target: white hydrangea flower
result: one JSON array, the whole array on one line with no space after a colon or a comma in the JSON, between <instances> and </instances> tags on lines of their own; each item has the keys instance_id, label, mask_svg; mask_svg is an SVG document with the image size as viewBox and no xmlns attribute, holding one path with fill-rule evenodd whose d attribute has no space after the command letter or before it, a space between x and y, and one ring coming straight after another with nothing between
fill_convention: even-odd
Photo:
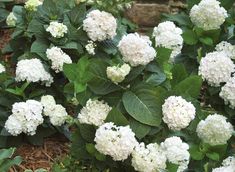
<instances>
[{"instance_id":1,"label":"white hydrangea flower","mask_svg":"<svg viewBox=\"0 0 235 172\"><path fill-rule=\"evenodd\" d=\"M123 57L123 59L126 63L130 63L130 65L134 67L140 65L146 65L150 62L153 61L156 56L156 52L154 48L151 45L148 37L145 36L145 37L140 36L138 33L132 33L124 36L123 37L119 43L118 47Z\"/></svg>"},{"instance_id":2,"label":"white hydrangea flower","mask_svg":"<svg viewBox=\"0 0 235 172\"><path fill-rule=\"evenodd\" d=\"M195 117L196 113L196 110L194 106L191 102L188 102L180 96L171 96L166 99L164 104L162 105L163 119L163 120L168 126L171 130L175 130L177 131L186 128Z\"/></svg>"},{"instance_id":3,"label":"white hydrangea flower","mask_svg":"<svg viewBox=\"0 0 235 172\"><path fill-rule=\"evenodd\" d=\"M25 7L24 5L25 9L26 9L30 11L36 11L38 6L43 4L42 3L40 0L29 0L25 3Z\"/></svg>"},{"instance_id":4,"label":"white hydrangea flower","mask_svg":"<svg viewBox=\"0 0 235 172\"><path fill-rule=\"evenodd\" d=\"M235 172L233 167L229 166L225 167L219 167L212 170L212 172Z\"/></svg>"},{"instance_id":5,"label":"white hydrangea flower","mask_svg":"<svg viewBox=\"0 0 235 172\"><path fill-rule=\"evenodd\" d=\"M156 47L162 47L167 48L172 50L170 61L173 62L175 57L179 54L180 54L183 46L183 39L181 35L183 33L181 29L177 27L176 26L173 22L169 21L168 21L160 23L157 27L154 28L153 35L155 37Z\"/></svg>"},{"instance_id":6,"label":"white hydrangea flower","mask_svg":"<svg viewBox=\"0 0 235 172\"><path fill-rule=\"evenodd\" d=\"M106 73L108 78L113 82L117 84L123 81L125 78L129 73L131 69L131 68L128 64L124 64L120 67L116 66L111 66L107 67Z\"/></svg>"},{"instance_id":7,"label":"white hydrangea flower","mask_svg":"<svg viewBox=\"0 0 235 172\"><path fill-rule=\"evenodd\" d=\"M224 116L216 114L212 114L214 115L210 115L204 120L200 121L197 127L196 131L199 138L204 142L209 144L213 146L217 145L221 145L226 144L232 135L233 131L234 131L233 128L232 124L226 121L227 118Z\"/></svg>"},{"instance_id":8,"label":"white hydrangea flower","mask_svg":"<svg viewBox=\"0 0 235 172\"><path fill-rule=\"evenodd\" d=\"M173 136L173 137L168 138L163 142L161 144L162 149L165 151L168 161L174 164L180 165L179 166L177 172L182 172L188 168L189 161L190 159L190 155L188 151L189 147L189 145L188 144L183 142L180 137Z\"/></svg>"},{"instance_id":9,"label":"white hydrangea flower","mask_svg":"<svg viewBox=\"0 0 235 172\"><path fill-rule=\"evenodd\" d=\"M228 58L224 52L211 52L213 53L208 53L205 57L201 59L199 69L199 75L201 75L203 80L208 82L209 85L214 86L220 86L220 84L226 82L230 79L232 72L234 72L235 70L235 66L233 62L230 58Z\"/></svg>"},{"instance_id":10,"label":"white hydrangea flower","mask_svg":"<svg viewBox=\"0 0 235 172\"><path fill-rule=\"evenodd\" d=\"M223 159L222 165L224 166L216 168L211 171L214 172L235 172L235 157L233 156L231 156L229 157L224 160Z\"/></svg>"},{"instance_id":11,"label":"white hydrangea flower","mask_svg":"<svg viewBox=\"0 0 235 172\"><path fill-rule=\"evenodd\" d=\"M37 127L41 124L43 123L43 119L42 114L43 107L41 103L37 101L33 100L29 100L25 102L21 102L13 104L12 113L9 117L5 124L5 127L8 132L14 136L16 136L22 133L22 132L28 135L32 135L36 134Z\"/></svg>"},{"instance_id":12,"label":"white hydrangea flower","mask_svg":"<svg viewBox=\"0 0 235 172\"><path fill-rule=\"evenodd\" d=\"M144 143L141 143L137 145L132 153L132 165L136 171L143 172L154 172L164 170L166 167L166 159L167 161L165 154L161 148L157 143L147 145L146 148Z\"/></svg>"},{"instance_id":13,"label":"white hydrangea flower","mask_svg":"<svg viewBox=\"0 0 235 172\"><path fill-rule=\"evenodd\" d=\"M6 129L11 135L16 136L22 133L23 132L23 128L21 122L17 119L15 115L10 115L8 118L8 119L5 124L5 127Z\"/></svg>"},{"instance_id":14,"label":"white hydrangea flower","mask_svg":"<svg viewBox=\"0 0 235 172\"><path fill-rule=\"evenodd\" d=\"M86 18L83 22L83 30L87 32L89 38L93 41L103 41L109 39L113 39L116 35L117 23L116 19L112 16L113 15L104 11L94 10L87 14Z\"/></svg>"},{"instance_id":15,"label":"white hydrangea flower","mask_svg":"<svg viewBox=\"0 0 235 172\"><path fill-rule=\"evenodd\" d=\"M16 26L16 23L17 19L13 12L12 12L7 16L6 21L7 25L10 26Z\"/></svg>"},{"instance_id":16,"label":"white hydrangea flower","mask_svg":"<svg viewBox=\"0 0 235 172\"><path fill-rule=\"evenodd\" d=\"M49 31L51 35L55 38L63 38L64 36L68 31L68 30L67 26L62 23L60 23L56 21L52 21L46 30L48 33Z\"/></svg>"},{"instance_id":17,"label":"white hydrangea flower","mask_svg":"<svg viewBox=\"0 0 235 172\"><path fill-rule=\"evenodd\" d=\"M190 16L191 20L196 26L201 28L205 30L210 30L219 29L221 25L225 22L225 20L228 16L227 11L222 7L220 7L220 2L216 0L201 0L201 1L198 5L194 5L191 10L190 12Z\"/></svg>"},{"instance_id":18,"label":"white hydrangea flower","mask_svg":"<svg viewBox=\"0 0 235 172\"><path fill-rule=\"evenodd\" d=\"M118 127L112 123L105 123L97 129L94 140L96 143L95 148L101 153L105 155L108 155L112 157L114 161L122 161L128 158L128 156L132 153L134 148L137 144L137 142L135 138L135 134L132 131L129 126L125 126L125 127L122 126Z\"/></svg>"},{"instance_id":19,"label":"white hydrangea flower","mask_svg":"<svg viewBox=\"0 0 235 172\"><path fill-rule=\"evenodd\" d=\"M234 59L235 59L235 45L233 45L225 41L220 42L219 44L217 44L215 49L217 50L215 51L221 51L225 53L229 58Z\"/></svg>"},{"instance_id":20,"label":"white hydrangea flower","mask_svg":"<svg viewBox=\"0 0 235 172\"><path fill-rule=\"evenodd\" d=\"M94 55L95 55L95 48L97 45L92 41L88 41L88 43L85 47L87 52L89 53L87 54Z\"/></svg>"},{"instance_id":21,"label":"white hydrangea flower","mask_svg":"<svg viewBox=\"0 0 235 172\"><path fill-rule=\"evenodd\" d=\"M0 74L6 71L5 67L0 63Z\"/></svg>"},{"instance_id":22,"label":"white hydrangea flower","mask_svg":"<svg viewBox=\"0 0 235 172\"><path fill-rule=\"evenodd\" d=\"M85 107L83 107L78 115L78 119L80 123L91 124L97 126L99 126L103 124L105 120L112 108L106 103L104 101L94 100L89 99L87 102Z\"/></svg>"},{"instance_id":23,"label":"white hydrangea flower","mask_svg":"<svg viewBox=\"0 0 235 172\"><path fill-rule=\"evenodd\" d=\"M42 63L39 59L33 58L35 59L29 59L21 60L17 63L16 72L16 78L15 78L17 82L25 81L30 82L40 82L45 83L46 86L50 86L53 82L53 78L44 68Z\"/></svg>"},{"instance_id":24,"label":"white hydrangea flower","mask_svg":"<svg viewBox=\"0 0 235 172\"><path fill-rule=\"evenodd\" d=\"M225 102L225 104L229 104L232 109L235 109L235 76L233 77L231 77L228 81L221 89L220 96Z\"/></svg>"},{"instance_id":25,"label":"white hydrangea flower","mask_svg":"<svg viewBox=\"0 0 235 172\"><path fill-rule=\"evenodd\" d=\"M72 62L71 58L67 54L63 52L61 48L55 47L51 47L53 48L47 49L46 54L47 54L47 58L51 60L52 61L52 65L51 68L57 73L61 72L62 70L63 72L63 65L66 64L71 64Z\"/></svg>"},{"instance_id":26,"label":"white hydrangea flower","mask_svg":"<svg viewBox=\"0 0 235 172\"><path fill-rule=\"evenodd\" d=\"M41 97L41 101L40 101L42 104L44 108L56 105L56 102L53 96L49 95L46 95Z\"/></svg>"},{"instance_id":27,"label":"white hydrangea flower","mask_svg":"<svg viewBox=\"0 0 235 172\"><path fill-rule=\"evenodd\" d=\"M44 107L43 112L44 115L49 117L51 124L55 126L59 126L63 125L68 117L68 113L67 113L65 108L62 105L56 104L56 102L53 96L49 95L46 95L41 97L41 102L43 106Z\"/></svg>"}]
</instances>

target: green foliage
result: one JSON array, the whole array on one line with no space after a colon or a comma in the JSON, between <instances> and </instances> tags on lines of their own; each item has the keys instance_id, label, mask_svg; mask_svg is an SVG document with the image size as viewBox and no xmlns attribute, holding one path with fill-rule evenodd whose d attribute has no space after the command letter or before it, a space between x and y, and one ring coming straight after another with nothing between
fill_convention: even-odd
<instances>
[{"instance_id":1,"label":"green foliage","mask_svg":"<svg viewBox=\"0 0 235 172\"><path fill-rule=\"evenodd\" d=\"M22 161L21 157L17 156L13 156L15 152L15 148L11 148L7 149L0 149L0 171L5 172L7 172L12 166L16 165L20 165Z\"/></svg>"}]
</instances>

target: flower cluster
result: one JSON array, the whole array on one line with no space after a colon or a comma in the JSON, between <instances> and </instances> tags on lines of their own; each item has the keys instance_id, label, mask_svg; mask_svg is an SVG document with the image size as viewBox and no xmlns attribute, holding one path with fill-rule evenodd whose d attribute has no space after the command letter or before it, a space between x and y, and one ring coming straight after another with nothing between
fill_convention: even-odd
<instances>
[{"instance_id":1,"label":"flower cluster","mask_svg":"<svg viewBox=\"0 0 235 172\"><path fill-rule=\"evenodd\" d=\"M229 58L234 59L235 59L235 46L225 41L220 42L219 44L217 44L215 49L217 50L215 51L221 51L225 53Z\"/></svg>"},{"instance_id":2,"label":"flower cluster","mask_svg":"<svg viewBox=\"0 0 235 172\"><path fill-rule=\"evenodd\" d=\"M53 77L44 69L42 62L38 59L34 58L36 59L29 59L21 60L17 63L16 72L16 78L15 78L17 82L25 81L30 82L41 82L46 84L46 86L50 86L53 81Z\"/></svg>"},{"instance_id":3,"label":"flower cluster","mask_svg":"<svg viewBox=\"0 0 235 172\"><path fill-rule=\"evenodd\" d=\"M196 113L196 109L195 108L191 102L187 102L186 100L179 96L171 96L166 99L164 104L162 105L163 119L163 120L168 126L171 130L180 130L186 128L189 124L195 117Z\"/></svg>"},{"instance_id":4,"label":"flower cluster","mask_svg":"<svg viewBox=\"0 0 235 172\"><path fill-rule=\"evenodd\" d=\"M131 69L131 68L128 64L124 64L120 67L117 66L107 67L106 74L107 72L107 77L113 82L117 84L118 83L122 82L129 73Z\"/></svg>"},{"instance_id":5,"label":"flower cluster","mask_svg":"<svg viewBox=\"0 0 235 172\"><path fill-rule=\"evenodd\" d=\"M56 21L52 21L51 23L50 21L50 25L47 27L46 31L49 32L50 32L51 35L55 38L63 38L64 36L68 31L68 30L67 26L62 23L60 23Z\"/></svg>"},{"instance_id":6,"label":"flower cluster","mask_svg":"<svg viewBox=\"0 0 235 172\"><path fill-rule=\"evenodd\" d=\"M137 142L135 138L135 134L132 131L129 126L125 126L125 127L122 126L118 127L112 123L105 123L98 128L95 135L95 139L94 140L96 144L95 147L98 151L105 155L109 155L110 156L116 161L121 161L127 159L130 154L132 153L134 148L137 144Z\"/></svg>"},{"instance_id":7,"label":"flower cluster","mask_svg":"<svg viewBox=\"0 0 235 172\"><path fill-rule=\"evenodd\" d=\"M89 38L93 41L103 41L109 39L113 39L116 35L117 24L116 20L112 15L112 14L102 11L96 10L94 10L87 14L86 18L83 22L83 30L87 32Z\"/></svg>"},{"instance_id":8,"label":"flower cluster","mask_svg":"<svg viewBox=\"0 0 235 172\"><path fill-rule=\"evenodd\" d=\"M140 65L146 65L150 62L153 61L156 56L156 52L154 48L151 46L151 42L148 37L145 36L145 37L140 36L138 33L132 33L124 36L123 37L119 43L118 47L123 57L123 59L126 63L130 63L130 65L134 67Z\"/></svg>"},{"instance_id":9,"label":"flower cluster","mask_svg":"<svg viewBox=\"0 0 235 172\"><path fill-rule=\"evenodd\" d=\"M181 51L181 50L183 46L183 39L181 35L182 34L182 30L176 26L173 22L168 21L160 23L157 27L154 28L153 35L155 38L155 46L158 47L162 47L167 48L172 50L170 61L173 62L175 57L182 52Z\"/></svg>"},{"instance_id":10,"label":"flower cluster","mask_svg":"<svg viewBox=\"0 0 235 172\"><path fill-rule=\"evenodd\" d=\"M91 124L97 126L103 125L104 121L111 110L112 108L106 103L104 101L94 100L89 99L86 104L86 106L82 108L82 109L78 115L78 120L79 118L80 123Z\"/></svg>"},{"instance_id":11,"label":"flower cluster","mask_svg":"<svg viewBox=\"0 0 235 172\"><path fill-rule=\"evenodd\" d=\"M49 117L50 119L51 124L55 126L60 126L64 124L68 116L68 115L65 108L61 105L60 104L56 104L54 97L50 95L46 95L41 97L41 102L44 108L43 111L44 115Z\"/></svg>"},{"instance_id":12,"label":"flower cluster","mask_svg":"<svg viewBox=\"0 0 235 172\"><path fill-rule=\"evenodd\" d=\"M196 131L199 138L203 140L202 141L209 144L213 146L215 145L219 145L226 144L232 135L233 131L234 131L233 128L232 124L226 121L226 117L221 115L215 114L211 115L210 115L204 120L200 121L197 127Z\"/></svg>"},{"instance_id":13,"label":"flower cluster","mask_svg":"<svg viewBox=\"0 0 235 172\"><path fill-rule=\"evenodd\" d=\"M213 53L209 53L203 58L201 60L199 68L199 75L201 75L203 80L206 80L210 86L220 86L220 84L226 82L230 79L232 72L234 72L235 70L235 66L233 62L230 58L228 58L224 52L211 52Z\"/></svg>"},{"instance_id":14,"label":"flower cluster","mask_svg":"<svg viewBox=\"0 0 235 172\"><path fill-rule=\"evenodd\" d=\"M51 68L57 73L61 71L63 71L63 65L66 64L71 64L72 62L71 58L65 53L63 52L61 48L55 47L53 47L49 49L48 48L46 52L47 58L51 60L52 61L52 65Z\"/></svg>"},{"instance_id":15,"label":"flower cluster","mask_svg":"<svg viewBox=\"0 0 235 172\"><path fill-rule=\"evenodd\" d=\"M16 136L22 133L22 132L29 135L33 135L36 134L37 127L41 124L43 123L43 119L42 114L43 107L41 103L37 101L33 100L29 100L25 102L21 102L13 104L12 113L9 117L5 124L5 127L6 129L11 135Z\"/></svg>"},{"instance_id":16,"label":"flower cluster","mask_svg":"<svg viewBox=\"0 0 235 172\"><path fill-rule=\"evenodd\" d=\"M89 53L87 54L94 55L95 55L95 48L97 45L92 41L88 41L88 43L85 47L87 52Z\"/></svg>"},{"instance_id":17,"label":"flower cluster","mask_svg":"<svg viewBox=\"0 0 235 172\"><path fill-rule=\"evenodd\" d=\"M160 171L166 168L166 159L167 161L165 154L161 148L157 143L147 145L146 148L144 143L141 143L137 145L132 153L132 165L136 171L143 172L151 172Z\"/></svg>"},{"instance_id":18,"label":"flower cluster","mask_svg":"<svg viewBox=\"0 0 235 172\"><path fill-rule=\"evenodd\" d=\"M194 5L191 10L190 12L190 16L191 20L196 26L201 28L205 30L210 30L219 29L221 25L225 22L225 20L228 16L227 11L222 7L220 7L220 2L216 0L202 0L198 5Z\"/></svg>"},{"instance_id":19,"label":"flower cluster","mask_svg":"<svg viewBox=\"0 0 235 172\"><path fill-rule=\"evenodd\" d=\"M219 167L212 170L212 172L234 172L235 166L235 157L233 156L231 156L223 160L222 165L222 167Z\"/></svg>"},{"instance_id":20,"label":"flower cluster","mask_svg":"<svg viewBox=\"0 0 235 172\"><path fill-rule=\"evenodd\" d=\"M235 76L233 77L231 77L228 81L221 89L220 96L225 102L225 104L230 104L230 106L233 110L235 107Z\"/></svg>"},{"instance_id":21,"label":"flower cluster","mask_svg":"<svg viewBox=\"0 0 235 172\"><path fill-rule=\"evenodd\" d=\"M17 19L13 12L12 12L7 16L6 21L7 25L10 26L16 26L16 23Z\"/></svg>"},{"instance_id":22,"label":"flower cluster","mask_svg":"<svg viewBox=\"0 0 235 172\"><path fill-rule=\"evenodd\" d=\"M29 0L25 3L25 7L24 5L25 9L27 9L29 11L36 11L38 6L43 4L42 3L40 0Z\"/></svg>"},{"instance_id":23,"label":"flower cluster","mask_svg":"<svg viewBox=\"0 0 235 172\"><path fill-rule=\"evenodd\" d=\"M5 67L0 63L0 74L6 71Z\"/></svg>"},{"instance_id":24,"label":"flower cluster","mask_svg":"<svg viewBox=\"0 0 235 172\"><path fill-rule=\"evenodd\" d=\"M181 138L179 137L174 136L169 138L168 138L162 143L161 144L162 149L164 150L168 161L175 164L179 165L177 172L182 172L188 168L189 158L190 160L190 155L188 151L189 147L190 146L186 143L182 142Z\"/></svg>"}]
</instances>

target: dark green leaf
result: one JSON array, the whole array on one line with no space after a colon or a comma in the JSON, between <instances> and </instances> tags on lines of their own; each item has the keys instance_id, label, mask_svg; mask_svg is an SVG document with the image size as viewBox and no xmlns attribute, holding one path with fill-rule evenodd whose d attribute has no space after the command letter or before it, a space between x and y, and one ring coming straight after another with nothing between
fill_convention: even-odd
<instances>
[{"instance_id":1,"label":"dark green leaf","mask_svg":"<svg viewBox=\"0 0 235 172\"><path fill-rule=\"evenodd\" d=\"M114 108L109 112L109 113L105 121L106 122L112 122L117 125L120 126L125 126L129 124L128 120L126 118L118 109Z\"/></svg>"}]
</instances>

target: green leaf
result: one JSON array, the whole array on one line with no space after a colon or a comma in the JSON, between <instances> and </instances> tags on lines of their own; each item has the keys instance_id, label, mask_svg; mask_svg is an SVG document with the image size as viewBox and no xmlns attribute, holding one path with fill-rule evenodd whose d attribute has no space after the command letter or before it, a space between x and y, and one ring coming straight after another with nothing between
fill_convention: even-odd
<instances>
[{"instance_id":1,"label":"green leaf","mask_svg":"<svg viewBox=\"0 0 235 172\"><path fill-rule=\"evenodd\" d=\"M206 45L213 46L213 39L209 37L203 37L199 38L200 41L201 42Z\"/></svg>"},{"instance_id":2,"label":"green leaf","mask_svg":"<svg viewBox=\"0 0 235 172\"><path fill-rule=\"evenodd\" d=\"M101 60L97 59L96 59L92 61L90 65L90 71L93 77L93 78L88 84L89 88L95 93L101 95L105 95L110 93L121 89L121 87L113 83L108 79L106 74L106 70L108 66L108 64Z\"/></svg>"},{"instance_id":3,"label":"green leaf","mask_svg":"<svg viewBox=\"0 0 235 172\"><path fill-rule=\"evenodd\" d=\"M199 146L197 145L192 145L189 150L190 154L190 157L191 155L192 159L197 160L202 160L204 157L204 153L200 152Z\"/></svg>"},{"instance_id":4,"label":"green leaf","mask_svg":"<svg viewBox=\"0 0 235 172\"><path fill-rule=\"evenodd\" d=\"M46 57L46 51L49 46L49 42L48 41L44 39L39 38L37 39L33 42L33 43L31 47L31 52L34 53L38 54L40 56L45 59Z\"/></svg>"},{"instance_id":5,"label":"green leaf","mask_svg":"<svg viewBox=\"0 0 235 172\"><path fill-rule=\"evenodd\" d=\"M198 4L201 0L187 0L188 9L191 9L194 5Z\"/></svg>"},{"instance_id":6,"label":"green leaf","mask_svg":"<svg viewBox=\"0 0 235 172\"><path fill-rule=\"evenodd\" d=\"M90 144L86 144L86 148L87 152L91 154L92 155L94 155L96 151L94 144L88 143Z\"/></svg>"},{"instance_id":7,"label":"green leaf","mask_svg":"<svg viewBox=\"0 0 235 172\"><path fill-rule=\"evenodd\" d=\"M109 113L105 121L106 122L112 122L117 125L120 126L125 126L129 124L128 120L126 118L117 108L113 108Z\"/></svg>"},{"instance_id":8,"label":"green leaf","mask_svg":"<svg viewBox=\"0 0 235 172\"><path fill-rule=\"evenodd\" d=\"M172 69L172 77L173 77L171 81L172 86L174 86L183 80L188 76L187 72L183 64L175 64Z\"/></svg>"},{"instance_id":9,"label":"green leaf","mask_svg":"<svg viewBox=\"0 0 235 172\"><path fill-rule=\"evenodd\" d=\"M130 122L130 126L133 131L138 139L142 139L143 138L150 132L151 128L150 126L143 124L133 119L131 119Z\"/></svg>"},{"instance_id":10,"label":"green leaf","mask_svg":"<svg viewBox=\"0 0 235 172\"><path fill-rule=\"evenodd\" d=\"M158 47L157 50L157 61L162 67L164 63L168 63L169 59L171 55L172 51L173 50L162 47Z\"/></svg>"},{"instance_id":11,"label":"green leaf","mask_svg":"<svg viewBox=\"0 0 235 172\"><path fill-rule=\"evenodd\" d=\"M206 153L206 156L210 159L215 161L219 161L220 157L220 155L219 154L215 152L210 152L212 153Z\"/></svg>"},{"instance_id":12,"label":"green leaf","mask_svg":"<svg viewBox=\"0 0 235 172\"><path fill-rule=\"evenodd\" d=\"M125 92L122 99L123 101L124 106L126 110L133 118L142 123L145 124L152 126L159 126L161 122L161 110L159 101L152 91L147 89L140 89L142 90L138 90L136 93L129 91Z\"/></svg>"},{"instance_id":13,"label":"green leaf","mask_svg":"<svg viewBox=\"0 0 235 172\"><path fill-rule=\"evenodd\" d=\"M129 74L128 74L123 82L123 83L127 83L132 81L136 78L142 73L145 68L145 66L140 66L132 68Z\"/></svg>"},{"instance_id":14,"label":"green leaf","mask_svg":"<svg viewBox=\"0 0 235 172\"><path fill-rule=\"evenodd\" d=\"M20 165L21 161L22 163L22 158L19 156L17 156L12 159L8 159L3 162L5 163L0 164L0 171L2 172L6 172L10 169L9 168L15 165Z\"/></svg>"},{"instance_id":15,"label":"green leaf","mask_svg":"<svg viewBox=\"0 0 235 172\"><path fill-rule=\"evenodd\" d=\"M185 30L182 35L183 38L185 43L189 45L193 45L197 44L198 41L197 34L191 30L187 29L189 30Z\"/></svg>"},{"instance_id":16,"label":"green leaf","mask_svg":"<svg viewBox=\"0 0 235 172\"><path fill-rule=\"evenodd\" d=\"M176 22L177 24L181 26L181 25L184 26L190 26L192 24L190 19L188 15L182 12L182 13L171 15L173 14L163 14L164 19L170 21Z\"/></svg>"},{"instance_id":17,"label":"green leaf","mask_svg":"<svg viewBox=\"0 0 235 172\"><path fill-rule=\"evenodd\" d=\"M179 165L168 162L167 164L167 168L168 172L177 172Z\"/></svg>"},{"instance_id":18,"label":"green leaf","mask_svg":"<svg viewBox=\"0 0 235 172\"><path fill-rule=\"evenodd\" d=\"M198 97L200 93L202 82L202 81L201 77L197 76L191 76L187 78L182 81L174 87L173 91L174 91L178 94L182 95L183 94L191 96L193 98L198 98Z\"/></svg>"},{"instance_id":19,"label":"green leaf","mask_svg":"<svg viewBox=\"0 0 235 172\"><path fill-rule=\"evenodd\" d=\"M164 82L166 79L166 75L164 73L160 72L160 73L151 74L146 80L146 82L154 86L157 86Z\"/></svg>"},{"instance_id":20,"label":"green leaf","mask_svg":"<svg viewBox=\"0 0 235 172\"><path fill-rule=\"evenodd\" d=\"M14 148L11 148L7 149L1 149L0 152L0 160L3 160L7 158L11 158L14 153L16 149Z\"/></svg>"},{"instance_id":21,"label":"green leaf","mask_svg":"<svg viewBox=\"0 0 235 172\"><path fill-rule=\"evenodd\" d=\"M68 14L68 16L72 25L76 27L78 27L83 21L86 15L86 7L83 3L82 5L78 5L73 8Z\"/></svg>"}]
</instances>

